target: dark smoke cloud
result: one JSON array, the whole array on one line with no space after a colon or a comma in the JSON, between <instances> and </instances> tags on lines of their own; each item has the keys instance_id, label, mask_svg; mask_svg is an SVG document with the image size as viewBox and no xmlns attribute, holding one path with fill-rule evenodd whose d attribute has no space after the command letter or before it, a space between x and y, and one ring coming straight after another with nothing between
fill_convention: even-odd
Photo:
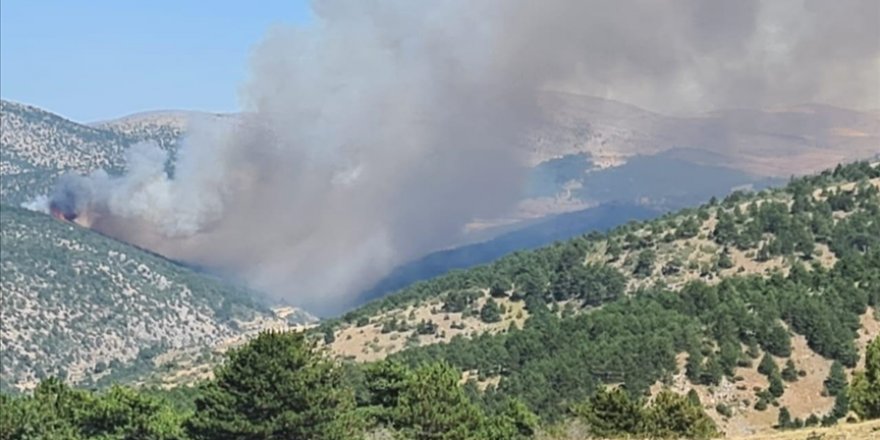
<instances>
[{"instance_id":1,"label":"dark smoke cloud","mask_svg":"<svg viewBox=\"0 0 880 440\"><path fill-rule=\"evenodd\" d=\"M658 1L458 0L431 3L404 1L334 0L314 3L317 20L304 28L274 28L253 53L251 77L241 91L246 113L232 124L194 123L179 155L173 179L164 173L165 156L154 146L133 147L125 176L111 177L103 173L62 179L52 199L82 213L95 229L172 257L196 262L319 312L338 311L354 295L401 261L452 242L472 218L499 216L520 198L526 133L543 122L536 97L547 89L573 90L622 100L670 112L687 112L733 106L761 107L818 100L853 107L878 106L878 3L874 1Z\"/></svg>"}]
</instances>

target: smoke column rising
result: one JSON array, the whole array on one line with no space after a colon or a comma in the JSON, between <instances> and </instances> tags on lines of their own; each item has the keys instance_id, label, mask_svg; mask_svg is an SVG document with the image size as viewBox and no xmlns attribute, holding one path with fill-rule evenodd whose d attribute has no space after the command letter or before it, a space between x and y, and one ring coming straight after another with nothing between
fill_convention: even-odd
<instances>
[{"instance_id":1,"label":"smoke column rising","mask_svg":"<svg viewBox=\"0 0 880 440\"><path fill-rule=\"evenodd\" d=\"M729 106L765 106L820 101L856 107L877 105L880 85L869 79L880 70L880 6L871 1L820 2L787 0L778 2L682 0L674 3L634 0L623 6L620 1L502 0L432 2L329 0L314 3L315 22L303 28L276 27L254 51L250 78L241 91L245 113L233 123L194 122L179 153L172 178L165 173L166 156L151 144L132 147L124 176L66 176L60 180L50 203L97 230L171 257L203 265L320 313L336 311L397 264L453 241L472 218L500 216L514 205L521 193L525 134L543 121L537 95L550 87L614 98L669 112L708 110Z\"/></svg>"}]
</instances>

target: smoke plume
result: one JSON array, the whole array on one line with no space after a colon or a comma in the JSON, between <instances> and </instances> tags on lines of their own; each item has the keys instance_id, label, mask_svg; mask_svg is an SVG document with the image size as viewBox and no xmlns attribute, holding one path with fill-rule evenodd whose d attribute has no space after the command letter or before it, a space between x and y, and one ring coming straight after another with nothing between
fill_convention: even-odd
<instances>
[{"instance_id":1,"label":"smoke plume","mask_svg":"<svg viewBox=\"0 0 880 440\"><path fill-rule=\"evenodd\" d=\"M107 234L175 258L203 265L320 313L338 310L359 290L370 285L396 264L454 241L471 219L499 216L511 208L521 195L525 133L543 122L537 99L542 90L562 89L622 100L667 112L692 112L728 107L760 107L816 101L854 107L876 107L880 97L876 76L880 71L880 10L876 1L676 1L453 0L441 2L334 0L314 2L315 20L307 26L274 28L253 53L250 78L241 91L244 114L232 122L194 121L178 154L172 176L166 170L167 155L149 143L131 148L125 175L64 176L51 197L52 210Z\"/></svg>"}]
</instances>

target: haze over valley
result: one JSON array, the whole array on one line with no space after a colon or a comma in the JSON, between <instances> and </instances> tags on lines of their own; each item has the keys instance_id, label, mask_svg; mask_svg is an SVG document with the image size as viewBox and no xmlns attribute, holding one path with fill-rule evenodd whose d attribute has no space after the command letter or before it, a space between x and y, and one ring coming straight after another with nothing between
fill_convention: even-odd
<instances>
[{"instance_id":1,"label":"haze over valley","mask_svg":"<svg viewBox=\"0 0 880 440\"><path fill-rule=\"evenodd\" d=\"M204 13L184 7L160 26L181 25L169 47L180 68L154 62L165 37L139 27L147 5L104 8L109 31L144 58L142 65L118 58L129 74L90 101L79 99L75 77L66 100L39 102L46 77L60 83L58 69L36 69L25 46L44 44L25 26L4 35L4 76L0 114L0 350L2 406L16 416L0 420L0 437L38 431L45 438L129 438L132 431L163 439L243 438L245 432L301 438L526 439L737 437L822 425L828 435L875 429L880 391L880 5L868 0L703 2L485 0L414 4L404 1L319 0L296 3L297 19L271 17L272 4L231 13L227 3ZM235 87L228 71L195 75L190 55L205 63L256 32ZM178 93L187 105L144 109L149 90L167 74L192 86ZM95 63L87 34L66 30L74 21L35 28L60 45L66 38ZM99 407L154 415L103 423ZM238 105L213 109L197 92L225 96ZM21 3L3 11L23 21L41 9ZM63 394L69 411L49 416L47 402ZM239 23L219 38L219 16ZM107 115L107 99L132 111ZM257 406L274 415L261 418L240 409ZM846 420L868 422L847 432Z\"/></svg>"}]
</instances>

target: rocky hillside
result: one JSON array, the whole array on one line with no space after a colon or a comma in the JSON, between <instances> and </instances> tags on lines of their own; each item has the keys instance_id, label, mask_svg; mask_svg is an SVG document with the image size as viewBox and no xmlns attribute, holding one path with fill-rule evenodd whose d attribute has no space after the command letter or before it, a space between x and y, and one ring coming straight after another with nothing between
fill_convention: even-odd
<instances>
[{"instance_id":1,"label":"rocky hillside","mask_svg":"<svg viewBox=\"0 0 880 440\"><path fill-rule=\"evenodd\" d=\"M17 204L37 195L46 193L58 175L67 170L84 173L100 168L117 169L122 165L121 158L130 141L113 133L75 123L35 107L0 100L0 175L2 179L0 186L0 198L4 203Z\"/></svg>"},{"instance_id":2,"label":"rocky hillside","mask_svg":"<svg viewBox=\"0 0 880 440\"><path fill-rule=\"evenodd\" d=\"M7 204L19 204L39 195L46 194L57 176L67 171L86 173L99 169L117 172L124 168L124 152L130 145L143 141L155 142L163 148L173 151L185 128L185 120L181 118L161 118L157 120L134 117L130 120L110 122L94 126L82 125L36 107L2 100L0 104L0 177L0 200Z\"/></svg>"},{"instance_id":3,"label":"rocky hillside","mask_svg":"<svg viewBox=\"0 0 880 440\"><path fill-rule=\"evenodd\" d=\"M153 142L171 153L173 158L180 141L190 123L195 119L211 121L226 120L230 116L191 112L166 111L137 114L114 120L85 125L74 122L37 107L8 101L0 100L0 185L0 200L7 204L18 204L39 195L46 194L57 176L67 171L86 173L99 169L117 172L123 170L125 152L128 147L139 142Z\"/></svg>"},{"instance_id":4,"label":"rocky hillside","mask_svg":"<svg viewBox=\"0 0 880 440\"><path fill-rule=\"evenodd\" d=\"M2 292L2 387L27 388L44 376L60 375L75 383L90 383L122 376L136 377L154 368L153 360L195 347L209 351L217 345L239 337L276 318L265 306L254 301L255 295L197 273L161 257L109 239L95 233L15 206L48 191L57 176L67 171L86 173L102 168L114 173L124 168L124 151L135 142L152 141L173 153L185 129L190 114L167 113L138 115L90 126L79 124L32 106L4 101L0 103L0 198L2 205L0 288ZM281 321L295 323L311 319L310 315L291 309Z\"/></svg>"},{"instance_id":5,"label":"rocky hillside","mask_svg":"<svg viewBox=\"0 0 880 440\"><path fill-rule=\"evenodd\" d=\"M92 383L104 376L132 373L134 367L147 370L152 359L168 351L196 346L209 348L249 330L247 322L271 316L267 307L254 300L254 294L194 272L158 256L115 241L85 229L19 208L3 206L0 215L0 281L2 320L2 377L5 387L28 388L44 377L59 375L74 383ZM291 323L307 320L309 316L298 312L288 317Z\"/></svg>"},{"instance_id":6,"label":"rocky hillside","mask_svg":"<svg viewBox=\"0 0 880 440\"><path fill-rule=\"evenodd\" d=\"M791 416L791 424L831 423L847 414L846 401L836 396L837 388L825 384L842 381L863 363L865 344L880 333L880 164L858 163L792 181L786 188L755 193L741 192L647 222L633 222L604 234L595 233L534 251L513 253L495 263L421 282L351 312L338 320L324 322L318 330L333 354L360 362L392 357L411 364L442 359L466 371L465 378L492 396L515 396L547 420L565 419L567 402L581 401L600 384L622 384L635 394L655 393L664 388L694 395L729 436L771 431L784 408Z\"/></svg>"}]
</instances>

